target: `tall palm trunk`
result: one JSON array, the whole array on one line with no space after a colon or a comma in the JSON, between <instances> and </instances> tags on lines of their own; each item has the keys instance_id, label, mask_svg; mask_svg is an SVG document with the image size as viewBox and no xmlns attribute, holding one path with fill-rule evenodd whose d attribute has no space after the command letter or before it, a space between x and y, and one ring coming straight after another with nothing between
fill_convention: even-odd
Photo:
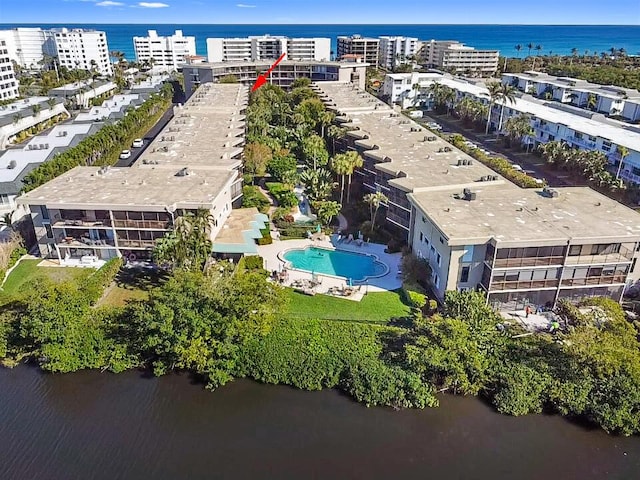
<instances>
[{"instance_id":1,"label":"tall palm trunk","mask_svg":"<svg viewBox=\"0 0 640 480\"><path fill-rule=\"evenodd\" d=\"M340 202L342 205L343 201L344 189L345 175L343 174L341 174L341 191Z\"/></svg>"},{"instance_id":2,"label":"tall palm trunk","mask_svg":"<svg viewBox=\"0 0 640 480\"><path fill-rule=\"evenodd\" d=\"M347 203L351 202L350 201L350 189L352 176L350 173L348 176L347 199Z\"/></svg>"},{"instance_id":3,"label":"tall palm trunk","mask_svg":"<svg viewBox=\"0 0 640 480\"><path fill-rule=\"evenodd\" d=\"M496 131L496 136L499 136L501 131L503 118L504 108L505 105L503 104L502 103L501 107L499 120L498 127Z\"/></svg>"},{"instance_id":4,"label":"tall palm trunk","mask_svg":"<svg viewBox=\"0 0 640 480\"><path fill-rule=\"evenodd\" d=\"M486 123L486 127L485 134L488 134L490 125L491 117L493 102L490 102L489 104L487 121Z\"/></svg>"}]
</instances>

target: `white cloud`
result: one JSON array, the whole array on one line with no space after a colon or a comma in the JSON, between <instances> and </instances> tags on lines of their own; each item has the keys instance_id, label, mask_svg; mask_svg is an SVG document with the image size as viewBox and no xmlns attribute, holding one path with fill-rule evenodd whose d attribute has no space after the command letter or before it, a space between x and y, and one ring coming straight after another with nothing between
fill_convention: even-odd
<instances>
[{"instance_id":1,"label":"white cloud","mask_svg":"<svg viewBox=\"0 0 640 480\"><path fill-rule=\"evenodd\" d=\"M137 4L139 7L146 8L164 8L169 7L169 5L165 3L157 2L140 2Z\"/></svg>"},{"instance_id":2,"label":"white cloud","mask_svg":"<svg viewBox=\"0 0 640 480\"><path fill-rule=\"evenodd\" d=\"M105 7L109 7L124 6L125 4L121 2L113 1L105 0L107 1L102 1L98 3L96 3L96 6Z\"/></svg>"},{"instance_id":3,"label":"white cloud","mask_svg":"<svg viewBox=\"0 0 640 480\"><path fill-rule=\"evenodd\" d=\"M242 8L255 8L256 6L257 5L244 4L240 3L235 5L237 6L235 7Z\"/></svg>"}]
</instances>

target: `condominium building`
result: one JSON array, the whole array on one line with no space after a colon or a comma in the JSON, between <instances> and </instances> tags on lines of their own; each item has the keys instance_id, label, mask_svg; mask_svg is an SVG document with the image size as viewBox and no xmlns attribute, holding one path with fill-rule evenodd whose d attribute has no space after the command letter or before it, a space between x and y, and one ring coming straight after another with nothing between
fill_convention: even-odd
<instances>
[{"instance_id":1,"label":"condominium building","mask_svg":"<svg viewBox=\"0 0 640 480\"><path fill-rule=\"evenodd\" d=\"M47 123L57 118L65 118L70 115L65 108L63 101L46 97L30 97L23 100L18 100L12 103L6 105L0 106L0 149L5 149L9 144L25 139L21 135L26 135L26 131L40 128L44 128Z\"/></svg>"},{"instance_id":2,"label":"condominium building","mask_svg":"<svg viewBox=\"0 0 640 480\"><path fill-rule=\"evenodd\" d=\"M383 68L390 70L394 68L396 65L404 63L415 56L419 52L420 44L418 38L398 36L381 36L379 46L379 65Z\"/></svg>"},{"instance_id":3,"label":"condominium building","mask_svg":"<svg viewBox=\"0 0 640 480\"><path fill-rule=\"evenodd\" d=\"M209 233L214 245L214 251L223 254L238 254L255 252L254 238L260 238L259 230L267 219L255 210L236 214L232 225L225 225L234 205L239 205L242 192L242 158L248 89L240 84L205 84L183 107L177 107L173 118L131 167L77 167L18 198L17 204L29 206L41 255L56 258L63 264L89 260L106 260L120 255L132 259L148 259L156 242L174 227L178 218L199 209L206 209L210 215Z\"/></svg>"},{"instance_id":4,"label":"condominium building","mask_svg":"<svg viewBox=\"0 0 640 480\"><path fill-rule=\"evenodd\" d=\"M19 97L19 83L15 76L12 62L8 53L7 43L6 40L0 39L0 101L4 101Z\"/></svg>"},{"instance_id":5,"label":"condominium building","mask_svg":"<svg viewBox=\"0 0 640 480\"><path fill-rule=\"evenodd\" d=\"M113 94L118 88L116 83L110 81L94 82L85 81L87 82L77 82L61 86L50 90L49 93L52 97L61 98L79 108L88 108L95 99L102 100Z\"/></svg>"},{"instance_id":6,"label":"condominium building","mask_svg":"<svg viewBox=\"0 0 640 480\"><path fill-rule=\"evenodd\" d=\"M146 63L152 65L155 69L171 71L177 71L180 65L184 63L187 57L196 54L195 36L183 36L182 30L176 30L173 36L158 36L157 31L153 30L148 30L148 36L144 37L134 36L133 40L136 58L136 61L142 64Z\"/></svg>"},{"instance_id":7,"label":"condominium building","mask_svg":"<svg viewBox=\"0 0 640 480\"><path fill-rule=\"evenodd\" d=\"M420 54L421 62L428 67L433 68L437 68L458 73L471 73L475 72L485 75L490 75L497 71L499 56L499 50L479 50L456 41L450 41L430 40L422 42Z\"/></svg>"},{"instance_id":8,"label":"condominium building","mask_svg":"<svg viewBox=\"0 0 640 480\"><path fill-rule=\"evenodd\" d=\"M359 35L353 35L351 36L341 36L337 37L337 58L339 60L348 55L356 55L360 57L363 62L367 63L374 68L378 68L379 64L380 50L380 39L363 37Z\"/></svg>"},{"instance_id":9,"label":"condominium building","mask_svg":"<svg viewBox=\"0 0 640 480\"><path fill-rule=\"evenodd\" d=\"M292 61L284 60L269 72L267 80L272 84L287 88L298 78L307 78L315 82L334 81L351 82L364 89L365 84L367 64L355 62L307 61ZM253 85L259 74L266 72L272 67L272 60L262 60L264 61L241 62L189 63L183 66L183 71L185 82L185 91L188 99L201 83L217 82L221 79L232 75L241 83L248 86Z\"/></svg>"},{"instance_id":10,"label":"condominium building","mask_svg":"<svg viewBox=\"0 0 640 480\"><path fill-rule=\"evenodd\" d=\"M207 38L207 62L232 62L274 60L286 53L286 60L297 61L329 61L331 55L330 38L291 38L284 36L276 36L265 35L261 36L252 36L244 38Z\"/></svg>"},{"instance_id":11,"label":"condominium building","mask_svg":"<svg viewBox=\"0 0 640 480\"><path fill-rule=\"evenodd\" d=\"M388 198L381 211L398 236L405 239L415 255L426 260L431 267L434 292L441 298L447 290L479 289L487 292L488 301L498 308L504 309L527 304L551 307L560 299L575 300L585 296L604 295L619 301L626 284L639 276L636 260L640 239L640 223L636 212L586 187L551 189L521 189L445 141L352 85L334 82L313 84L316 90L329 109L336 113L336 121L347 130L347 135L336 145L341 151L356 150L363 158L365 164L354 172L353 189L361 194L380 191Z\"/></svg>"},{"instance_id":12,"label":"condominium building","mask_svg":"<svg viewBox=\"0 0 640 480\"><path fill-rule=\"evenodd\" d=\"M612 170L617 172L621 159L623 163L619 170L620 177L629 183L640 184L640 126L621 122L607 118L601 114L552 100L548 101L523 95L510 102L496 102L492 107L489 123L490 130L503 135L507 133L505 129L506 121L511 117L523 114L529 115L534 135L523 137L522 142L532 148L551 141L562 141L571 147L586 150L595 150L604 153L610 161ZM383 84L383 92L387 101L400 104L404 107L415 106L431 107L432 101L428 87L435 82L451 87L457 94L452 104L465 97L470 97L488 106L489 96L487 88L482 82L474 83L446 75L430 73L388 74ZM625 157L621 158L619 147L624 147L629 151ZM413 88L418 83L419 89Z\"/></svg>"},{"instance_id":13,"label":"condominium building","mask_svg":"<svg viewBox=\"0 0 640 480\"><path fill-rule=\"evenodd\" d=\"M605 115L621 117L631 122L636 122L640 120L640 91L611 85L602 85L575 78L554 76L535 71L529 71L522 73L505 73L502 77L502 82L513 86L525 93L546 100L552 100L605 114Z\"/></svg>"},{"instance_id":14,"label":"condominium building","mask_svg":"<svg viewBox=\"0 0 640 480\"><path fill-rule=\"evenodd\" d=\"M0 31L0 40L5 40L10 58L23 68L34 70L42 68L42 62L45 54L52 57L56 55L55 43L53 39L53 33L49 30L44 30L40 28L29 28L22 27Z\"/></svg>"},{"instance_id":15,"label":"condominium building","mask_svg":"<svg viewBox=\"0 0 640 480\"><path fill-rule=\"evenodd\" d=\"M109 55L109 50L105 32L93 30L60 28L52 30L56 48L57 55L60 66L70 69L77 69L90 70L94 69L102 75L113 75L113 70Z\"/></svg>"}]
</instances>

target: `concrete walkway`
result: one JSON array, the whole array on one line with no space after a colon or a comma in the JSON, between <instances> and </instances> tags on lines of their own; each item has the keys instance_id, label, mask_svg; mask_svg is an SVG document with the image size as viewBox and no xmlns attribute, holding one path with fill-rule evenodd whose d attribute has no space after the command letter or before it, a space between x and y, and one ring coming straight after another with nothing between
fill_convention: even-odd
<instances>
[{"instance_id":1,"label":"concrete walkway","mask_svg":"<svg viewBox=\"0 0 640 480\"><path fill-rule=\"evenodd\" d=\"M356 288L360 285L359 292L351 297L346 297L352 300L361 300L365 292L379 292L395 290L402 286L402 280L399 274L401 260L401 253L388 254L384 252L386 245L370 243L359 246L353 242L349 244L344 242L336 243L337 235L332 235L330 240L320 241L321 240L300 239L280 241L275 241L269 245L258 246L258 254L265 259L265 268L270 272L287 270L289 278L285 285L290 286L293 282L303 280L311 280L312 276L311 272L289 268L286 262L280 258L279 254L290 249L296 249L314 246L373 255L388 267L388 272L382 276L368 279L365 283L359 282L353 282ZM347 284L347 278L327 275L315 272L316 276L323 282L315 288L315 293L327 294L330 288L345 288Z\"/></svg>"}]
</instances>

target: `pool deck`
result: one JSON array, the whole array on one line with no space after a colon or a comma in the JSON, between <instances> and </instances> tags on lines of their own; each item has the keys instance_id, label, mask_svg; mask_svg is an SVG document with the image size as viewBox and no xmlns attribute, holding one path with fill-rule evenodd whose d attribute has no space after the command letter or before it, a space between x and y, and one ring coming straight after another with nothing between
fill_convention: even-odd
<instances>
[{"instance_id":1,"label":"pool deck","mask_svg":"<svg viewBox=\"0 0 640 480\"><path fill-rule=\"evenodd\" d=\"M395 290L402 286L402 281L398 273L401 261L401 253L389 254L384 252L386 245L370 243L359 246L354 242L349 243L343 242L336 244L336 235L331 235L331 241L325 241L305 239L276 241L269 245L258 246L258 254L265 259L265 268L270 272L275 271L281 271L285 269L285 264L277 255L284 250L305 248L311 246L330 248L335 248L341 251L375 255L383 263L389 267L388 273L380 277L370 278L366 283L354 282L357 290L351 295L343 298L360 301L367 292L379 292ZM328 294L330 288L345 288L347 284L347 279L343 277L334 277L316 272L316 276L323 282L314 288L314 292L318 294ZM288 274L288 280L284 286L290 286L293 282L303 280L311 280L312 276L311 272L287 268Z\"/></svg>"}]
</instances>

